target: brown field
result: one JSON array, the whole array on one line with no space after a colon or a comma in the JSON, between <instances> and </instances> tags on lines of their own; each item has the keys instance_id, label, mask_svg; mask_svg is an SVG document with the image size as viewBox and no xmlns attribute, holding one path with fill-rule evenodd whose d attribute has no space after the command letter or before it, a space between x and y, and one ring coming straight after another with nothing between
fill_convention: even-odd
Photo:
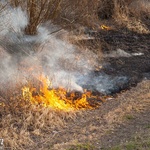
<instances>
[{"instance_id":1,"label":"brown field","mask_svg":"<svg viewBox=\"0 0 150 150\"><path fill-rule=\"evenodd\" d=\"M84 55L86 48L96 55L99 63L109 64L110 67L102 70L113 76L117 74L125 75L131 77L127 87L111 95L102 96L102 105L92 109L66 111L45 107L41 104L34 104L30 101L30 97L25 99L22 94L22 89L23 83L19 80L23 79L19 75L5 83L5 85L0 85L0 150L87 150L150 150L150 72L150 0L92 0L75 0L28 0L28 4L21 0L8 0L11 6L16 7L20 6L27 11L29 18L29 24L25 29L25 33L29 35L36 35L37 31L37 26L49 20L61 28L62 33L57 35L60 39L65 40L75 45ZM0 59L7 57L7 54L0 44ZM32 81L37 87L41 85L40 81ZM0 5L1 9L0 13L4 10L6 6ZM138 56L133 54L143 54ZM4 140L3 146L1 140ZM11 82L15 80L15 84ZM0 69L2 69L1 64Z\"/></svg>"}]
</instances>

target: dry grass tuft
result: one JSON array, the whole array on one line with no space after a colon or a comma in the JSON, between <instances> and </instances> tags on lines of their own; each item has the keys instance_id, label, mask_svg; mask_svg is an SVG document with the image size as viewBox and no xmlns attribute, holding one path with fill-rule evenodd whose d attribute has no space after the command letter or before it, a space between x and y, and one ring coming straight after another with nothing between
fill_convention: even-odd
<instances>
[{"instance_id":1,"label":"dry grass tuft","mask_svg":"<svg viewBox=\"0 0 150 150\"><path fill-rule=\"evenodd\" d=\"M50 108L46 108L42 106L38 105L33 105L28 101L23 100L21 94L17 93L16 95L16 92L13 96L12 93L10 98L9 96L9 102L4 99L0 98L0 100L3 104L0 110L0 120L1 118L0 127L0 137L4 139L4 144L5 148L15 149L20 150L28 149L32 149L39 146L41 143L41 145L48 140L47 137L53 137L55 133L64 128L65 128L67 121L76 119L76 113L74 112L69 112L57 111Z\"/></svg>"},{"instance_id":2,"label":"dry grass tuft","mask_svg":"<svg viewBox=\"0 0 150 150\"><path fill-rule=\"evenodd\" d=\"M97 13L99 2L98 0L89 1L91 0L81 0L83 1L78 0L74 1L75 0L64 0L61 6L61 13L59 17L60 19L60 21L64 22L73 26L75 24L77 24L89 27L94 27L98 19Z\"/></svg>"},{"instance_id":3,"label":"dry grass tuft","mask_svg":"<svg viewBox=\"0 0 150 150\"><path fill-rule=\"evenodd\" d=\"M110 0L103 0L105 1L100 1L99 10L98 14L101 20L102 19L113 19L117 22L119 26L127 27L130 30L140 33L149 33L148 27L144 24L143 20L148 19L150 16L150 2L147 0L114 0L110 2L108 1Z\"/></svg>"},{"instance_id":4,"label":"dry grass tuft","mask_svg":"<svg viewBox=\"0 0 150 150\"><path fill-rule=\"evenodd\" d=\"M135 32L142 33L147 33L145 34L149 33L149 29L148 28L144 23L142 20L144 18L149 14L148 9L147 12L144 8L147 6L144 7L144 5L141 6L141 1L137 1L131 0L127 2L128 1L124 1L118 0L120 2L114 1L114 16L113 16L117 23L119 23L119 25L126 27L130 30ZM137 8L138 6L138 14L137 11L136 6ZM142 3L146 2L143 0ZM144 14L145 12L145 16Z\"/></svg>"}]
</instances>

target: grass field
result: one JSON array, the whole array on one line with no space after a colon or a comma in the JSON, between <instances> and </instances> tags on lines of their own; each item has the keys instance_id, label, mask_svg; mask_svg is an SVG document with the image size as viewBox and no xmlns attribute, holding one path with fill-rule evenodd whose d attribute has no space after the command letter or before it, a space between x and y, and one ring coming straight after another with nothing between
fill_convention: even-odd
<instances>
[{"instance_id":1,"label":"grass field","mask_svg":"<svg viewBox=\"0 0 150 150\"><path fill-rule=\"evenodd\" d=\"M8 12L12 20L11 12L18 7L25 11L28 17L28 25L24 26L24 21L19 22L19 27L16 21L13 25L6 22L1 21L0 26L0 78L0 149L5 150L86 150L150 150L150 112L149 108L150 104L150 92L149 69L150 65L149 61L150 55L149 47L150 21L150 4L149 0L92 0L94 1L86 0L29 0L25 1L21 0L7 0L0 3L0 20L4 20L3 15L8 16L4 12ZM52 23L55 25L50 26L52 40L50 40L52 59L56 57L59 65L54 64L47 60L49 53L45 53L46 55L41 62L49 64L44 67L54 66L56 72L62 65L64 70L72 75L77 72L84 72L84 67L77 68L77 63L72 62L72 60L82 60L82 55L89 64L87 64L95 67L95 71L99 71L104 63L104 72L105 70L105 64L109 66L112 62L112 69L106 69L107 73L114 76L120 73L131 76L132 83L128 88L112 96L104 95L101 99L102 104L94 109L82 109L68 111L55 109L48 107L44 107L42 102L38 103L32 103L32 98L41 96L44 100L45 96L41 90L44 84L34 76L41 74L44 69L39 67L35 59L40 57L41 51L45 49L46 38L42 40L45 35L45 30L41 30L40 35L34 42L34 37L39 34L39 26L44 24L47 28ZM131 57L118 57L108 58L107 52L113 55L111 52L120 48L131 55ZM36 55L30 55L38 57L22 57L13 51L22 50L26 53L26 49L28 49L27 54L34 51ZM26 35L33 37L33 41L29 45L25 46L19 43L21 38L26 39ZM23 86L29 86L28 98L23 96ZM142 53L142 56L135 56L132 60L132 53ZM60 92L55 94L65 99L63 94ZM15 44L12 42L14 37L17 39ZM59 76L61 77L59 81L63 81L64 76ZM95 63L94 60L98 60L99 64ZM73 98L72 105L76 102ZM53 31L57 33L53 37ZM18 28L11 29L17 25ZM70 50L68 55L67 47ZM77 49L77 54L73 52ZM30 72L29 76L25 72ZM82 97L79 93L77 96ZM17 9L16 13L21 9ZM17 58L21 58L22 62ZM15 33L16 36L11 36ZM65 54L61 52L64 50ZM1 139L5 142L3 144ZM55 44L59 45L58 48Z\"/></svg>"}]
</instances>

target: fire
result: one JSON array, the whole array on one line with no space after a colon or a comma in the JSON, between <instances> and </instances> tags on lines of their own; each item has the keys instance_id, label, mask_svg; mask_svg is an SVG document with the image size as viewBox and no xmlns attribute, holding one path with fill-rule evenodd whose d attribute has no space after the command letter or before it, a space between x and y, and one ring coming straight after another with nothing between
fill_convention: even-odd
<instances>
[{"instance_id":1,"label":"fire","mask_svg":"<svg viewBox=\"0 0 150 150\"><path fill-rule=\"evenodd\" d=\"M101 25L100 28L104 30L111 30L112 28L108 26L105 25Z\"/></svg>"},{"instance_id":2,"label":"fire","mask_svg":"<svg viewBox=\"0 0 150 150\"><path fill-rule=\"evenodd\" d=\"M87 92L83 93L84 94L74 92L68 93L67 90L66 90L62 88L54 89L50 89L49 87L50 83L48 79L44 76L41 76L39 79L42 84L39 90L36 88L32 88L28 86L24 87L23 90L23 95L24 99L28 99L29 100L34 104L39 104L45 107L50 107L54 109L58 109L66 111L69 111L83 109L93 109L91 108L96 107L99 105L94 106L90 105L87 99L91 97L91 92Z\"/></svg>"}]
</instances>

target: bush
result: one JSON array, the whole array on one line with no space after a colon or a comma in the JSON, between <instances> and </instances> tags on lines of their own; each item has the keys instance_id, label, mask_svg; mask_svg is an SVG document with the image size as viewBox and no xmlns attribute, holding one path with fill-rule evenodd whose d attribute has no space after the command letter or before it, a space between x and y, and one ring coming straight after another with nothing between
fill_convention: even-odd
<instances>
[{"instance_id":1,"label":"bush","mask_svg":"<svg viewBox=\"0 0 150 150\"><path fill-rule=\"evenodd\" d=\"M89 27L93 28L97 27L97 23L98 25L102 19L114 19L120 25L122 25L133 30L134 30L134 26L136 26L135 30L139 30L137 28L141 29L147 28L146 27L142 25L141 20L146 19L144 18L149 18L150 9L150 2L147 0L111 0L113 1L107 0L53 0L25 0L27 1L21 0L9 0L10 4L16 7L20 6L25 10L27 10L29 18L29 24L25 30L26 34L36 34L36 29L39 24L44 22L48 20L50 20L64 27L74 27L74 25L80 25ZM146 33L146 29L144 30Z\"/></svg>"},{"instance_id":2,"label":"bush","mask_svg":"<svg viewBox=\"0 0 150 150\"><path fill-rule=\"evenodd\" d=\"M57 16L60 11L60 5L62 1L63 0L26 0L28 1L20 0L10 0L11 5L13 5L15 7L21 6L23 9L27 10L27 11L29 18L29 23L25 30L26 35L27 34L31 34L32 35L36 34L37 30L36 30L38 25L48 20L52 20Z\"/></svg>"}]
</instances>

